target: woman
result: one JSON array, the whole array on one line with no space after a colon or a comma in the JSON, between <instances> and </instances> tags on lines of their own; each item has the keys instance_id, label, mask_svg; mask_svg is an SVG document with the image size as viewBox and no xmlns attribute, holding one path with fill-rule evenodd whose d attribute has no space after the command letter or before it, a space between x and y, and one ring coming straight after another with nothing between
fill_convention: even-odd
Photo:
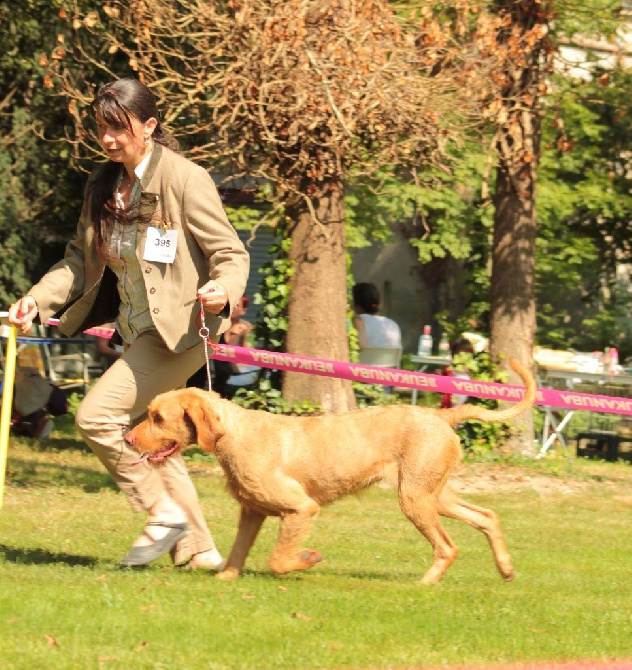
<instances>
[{"instance_id":1,"label":"woman","mask_svg":"<svg viewBox=\"0 0 632 670\"><path fill-rule=\"evenodd\" d=\"M27 333L36 317L42 322L60 313L59 330L71 337L90 327L114 321L117 339L123 343L124 354L103 374L81 403L76 418L78 430L129 500L133 510L148 513L144 531L121 562L120 566L143 566L170 552L175 563L197 568L218 568L222 560L206 525L194 487L182 458L171 458L159 469L137 462L138 456L123 440L125 432L142 418L148 404L155 395L181 386L204 363L204 347L196 320L203 305L206 324L214 342L229 325L231 309L243 295L249 268L249 256L226 217L214 183L206 171L177 153L177 142L162 127L154 95L136 79L121 79L100 88L92 104L100 144L108 159L90 174L75 238L67 245L64 259L52 267L36 285L10 308L9 321Z\"/></svg>"},{"instance_id":2,"label":"woman","mask_svg":"<svg viewBox=\"0 0 632 670\"><path fill-rule=\"evenodd\" d=\"M379 291L373 283L357 283L352 288L352 295L354 312L353 324L358 334L358 344L360 349L372 347L401 347L401 330L397 323L390 318L379 315L380 297Z\"/></svg>"}]
</instances>

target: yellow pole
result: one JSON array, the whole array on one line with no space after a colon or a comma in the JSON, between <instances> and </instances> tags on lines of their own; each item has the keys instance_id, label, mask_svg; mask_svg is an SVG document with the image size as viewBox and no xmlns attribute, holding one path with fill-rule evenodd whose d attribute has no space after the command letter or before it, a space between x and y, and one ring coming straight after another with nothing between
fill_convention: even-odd
<instances>
[{"instance_id":1,"label":"yellow pole","mask_svg":"<svg viewBox=\"0 0 632 670\"><path fill-rule=\"evenodd\" d=\"M9 436L11 424L13 393L17 352L17 347L16 330L14 326L10 326L7 342L7 347L5 359L5 366L2 399L2 406L0 420L0 509L2 508L3 502L4 488L7 458Z\"/></svg>"}]
</instances>

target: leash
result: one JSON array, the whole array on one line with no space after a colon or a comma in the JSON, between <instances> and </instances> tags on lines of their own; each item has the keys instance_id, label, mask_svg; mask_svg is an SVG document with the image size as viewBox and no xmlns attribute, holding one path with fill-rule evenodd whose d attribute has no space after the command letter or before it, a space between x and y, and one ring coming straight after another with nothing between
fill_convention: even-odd
<instances>
[{"instance_id":1,"label":"leash","mask_svg":"<svg viewBox=\"0 0 632 670\"><path fill-rule=\"evenodd\" d=\"M199 334L204 343L206 371L209 391L212 389L212 383L210 361L212 354L209 354L209 343L212 351L216 350L217 346L210 338L210 332L205 322L205 312L202 299L200 297L200 323Z\"/></svg>"}]
</instances>

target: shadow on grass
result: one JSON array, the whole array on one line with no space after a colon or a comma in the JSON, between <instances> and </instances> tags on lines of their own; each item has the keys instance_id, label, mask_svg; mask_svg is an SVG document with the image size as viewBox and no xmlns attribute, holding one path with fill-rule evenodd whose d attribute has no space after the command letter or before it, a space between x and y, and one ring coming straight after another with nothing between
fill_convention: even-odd
<instances>
[{"instance_id":1,"label":"shadow on grass","mask_svg":"<svg viewBox=\"0 0 632 670\"><path fill-rule=\"evenodd\" d=\"M18 564L55 564L64 563L70 566L84 566L89 567L97 564L98 562L95 558L64 553L56 553L41 549L22 549L0 544L0 553L6 562L10 562Z\"/></svg>"},{"instance_id":2,"label":"shadow on grass","mask_svg":"<svg viewBox=\"0 0 632 670\"><path fill-rule=\"evenodd\" d=\"M7 474L7 480L11 486L28 488L51 485L57 487L62 486L77 487L88 493L95 493L106 489L118 491L118 488L106 472L98 472L89 468L79 467L68 464L34 462L17 458L11 458Z\"/></svg>"},{"instance_id":3,"label":"shadow on grass","mask_svg":"<svg viewBox=\"0 0 632 670\"><path fill-rule=\"evenodd\" d=\"M35 438L23 437L19 439L22 443L27 445L34 450L39 452L64 451L78 451L84 453L91 453L90 448L80 439L66 436L58 437L54 435L44 438Z\"/></svg>"},{"instance_id":4,"label":"shadow on grass","mask_svg":"<svg viewBox=\"0 0 632 670\"><path fill-rule=\"evenodd\" d=\"M330 579L357 580L361 582L412 582L419 581L422 576L422 571L416 572L389 571L381 572L345 570L332 568L328 569L324 568L319 565L312 569L304 570L278 575L269 570L261 570L244 568L241 577L248 577L280 584L289 582L300 583L306 580L314 581L320 577L328 579L327 585Z\"/></svg>"}]
</instances>

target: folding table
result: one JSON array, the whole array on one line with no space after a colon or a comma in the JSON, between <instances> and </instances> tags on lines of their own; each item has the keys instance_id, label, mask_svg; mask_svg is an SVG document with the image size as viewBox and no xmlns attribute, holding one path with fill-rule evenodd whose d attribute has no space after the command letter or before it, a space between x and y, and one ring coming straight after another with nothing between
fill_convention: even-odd
<instances>
[{"instance_id":1,"label":"folding table","mask_svg":"<svg viewBox=\"0 0 632 670\"><path fill-rule=\"evenodd\" d=\"M538 386L560 390L571 390L599 395L622 397L632 397L632 374L591 373L574 370L545 368L540 365L538 377ZM547 406L542 406L545 416L541 439L541 447L536 457L542 458L557 439L565 452L568 453L565 432L571 419L577 410L569 410Z\"/></svg>"},{"instance_id":2,"label":"folding table","mask_svg":"<svg viewBox=\"0 0 632 670\"><path fill-rule=\"evenodd\" d=\"M441 369L450 365L451 365L451 358L449 357L440 356L412 355L410 360L413 362L415 371L428 372L432 373L433 370ZM418 389L413 387L411 395L411 405L417 405Z\"/></svg>"}]
</instances>

